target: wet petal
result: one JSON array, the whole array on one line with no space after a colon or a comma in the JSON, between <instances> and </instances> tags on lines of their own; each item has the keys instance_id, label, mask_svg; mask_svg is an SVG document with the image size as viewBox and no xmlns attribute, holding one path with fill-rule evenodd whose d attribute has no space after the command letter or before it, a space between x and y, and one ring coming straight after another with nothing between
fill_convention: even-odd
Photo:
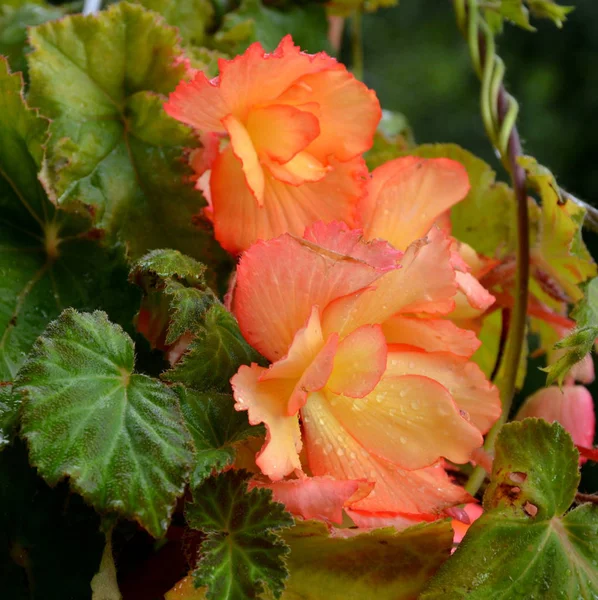
<instances>
[{"instance_id":1,"label":"wet petal","mask_svg":"<svg viewBox=\"0 0 598 600\"><path fill-rule=\"evenodd\" d=\"M330 477L308 477L304 478L282 481L266 484L258 483L251 485L257 487L265 487L273 491L273 500L283 503L288 511L305 519L317 519L341 524L343 507L347 504L361 499L369 494L374 485L364 480L337 480Z\"/></svg>"},{"instance_id":2,"label":"wet petal","mask_svg":"<svg viewBox=\"0 0 598 600\"><path fill-rule=\"evenodd\" d=\"M360 205L360 212L365 234L369 239L380 238L387 240L395 247L402 250L415 240L426 235L436 220L447 210L465 197L470 188L466 169L459 163L446 158L430 159L409 156L396 159L388 162L373 171L367 193Z\"/></svg>"},{"instance_id":3,"label":"wet petal","mask_svg":"<svg viewBox=\"0 0 598 600\"><path fill-rule=\"evenodd\" d=\"M387 373L372 392L364 398L330 397L330 411L349 434L371 453L406 469L418 469L434 464L439 458L444 457L456 463L467 463L474 449L482 445L483 439L478 429L461 416L459 410L448 391L436 381L427 377L412 374L399 377L389 377Z\"/></svg>"},{"instance_id":4,"label":"wet petal","mask_svg":"<svg viewBox=\"0 0 598 600\"><path fill-rule=\"evenodd\" d=\"M468 501L472 498L461 488L453 484L440 464L423 469L407 471L374 456L349 435L332 413L327 398L321 392L311 395L302 412L304 435L309 466L315 476L329 475L339 479L367 479L375 483L375 488L367 497L351 505L351 509L375 512L381 511L401 513L407 515L427 515L432 518L447 507Z\"/></svg>"},{"instance_id":5,"label":"wet petal","mask_svg":"<svg viewBox=\"0 0 598 600\"><path fill-rule=\"evenodd\" d=\"M250 424L264 423L267 431L266 441L255 461L261 470L273 480L277 480L293 472L302 470L299 455L302 446L298 415L288 416L287 405L293 390L293 381L277 379L268 381L260 381L260 376L267 370L254 364L251 367L243 365L231 380L237 410L247 410Z\"/></svg>"},{"instance_id":6,"label":"wet petal","mask_svg":"<svg viewBox=\"0 0 598 600\"><path fill-rule=\"evenodd\" d=\"M396 352L389 352L386 376L419 375L431 378L438 382L449 391L458 408L466 412L469 420L478 428L481 433L486 433L502 413L498 390L494 385L490 383L478 365L464 358L445 352L437 352L433 353L401 350Z\"/></svg>"},{"instance_id":7,"label":"wet petal","mask_svg":"<svg viewBox=\"0 0 598 600\"><path fill-rule=\"evenodd\" d=\"M341 294L367 286L380 275L380 271L360 260L345 256L288 235L284 235L276 239L255 244L241 258L237 272L237 279L232 306L243 334L250 344L271 361L277 360L286 354L296 333L305 323L312 311L313 306L324 307ZM344 227L334 222L330 226L330 236L343 231Z\"/></svg>"},{"instance_id":8,"label":"wet petal","mask_svg":"<svg viewBox=\"0 0 598 600\"><path fill-rule=\"evenodd\" d=\"M326 387L333 392L354 398L361 398L369 393L376 387L386 368L387 356L387 346L385 338L379 326L364 326L351 333L340 342L334 361L334 367Z\"/></svg>"},{"instance_id":9,"label":"wet petal","mask_svg":"<svg viewBox=\"0 0 598 600\"><path fill-rule=\"evenodd\" d=\"M442 319L434 319L414 318L397 315L385 322L382 327L386 339L389 344L407 344L430 352L439 351L447 351L460 356L471 357L481 344L474 331L459 328L450 321Z\"/></svg>"}]
</instances>

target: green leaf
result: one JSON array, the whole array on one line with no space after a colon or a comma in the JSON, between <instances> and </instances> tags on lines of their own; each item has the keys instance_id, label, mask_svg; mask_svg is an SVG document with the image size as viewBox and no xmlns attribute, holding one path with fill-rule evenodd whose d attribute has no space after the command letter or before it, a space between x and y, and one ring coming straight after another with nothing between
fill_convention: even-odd
<instances>
[{"instance_id":1,"label":"green leaf","mask_svg":"<svg viewBox=\"0 0 598 600\"><path fill-rule=\"evenodd\" d=\"M249 425L246 412L235 411L233 397L229 394L213 392L198 392L178 385L174 388L178 395L182 412L196 448L194 467L191 477L191 486L196 487L215 470L219 471L233 464L236 454L235 444L252 436L260 435L264 432L262 427L253 427Z\"/></svg>"},{"instance_id":2,"label":"green leaf","mask_svg":"<svg viewBox=\"0 0 598 600\"><path fill-rule=\"evenodd\" d=\"M138 318L138 327L155 347L165 349L176 342L182 335L193 332L202 326L204 316L208 309L218 300L213 293L206 285L204 278L205 266L180 252L166 249L152 251L136 262L128 278L143 290L144 294Z\"/></svg>"},{"instance_id":3,"label":"green leaf","mask_svg":"<svg viewBox=\"0 0 598 600\"><path fill-rule=\"evenodd\" d=\"M171 382L178 382L199 390L218 390L222 391L230 389L229 380L237 371L241 365L254 362L263 363L263 359L243 338L236 320L221 304L215 304L206 312L202 325L191 331L195 336L187 351L173 369L163 374L163 378Z\"/></svg>"},{"instance_id":4,"label":"green leaf","mask_svg":"<svg viewBox=\"0 0 598 600\"><path fill-rule=\"evenodd\" d=\"M403 114L386 110L382 110L382 117L377 129L372 147L365 155L365 160L370 171L387 162L405 154L414 146L413 134L406 118Z\"/></svg>"},{"instance_id":5,"label":"green leaf","mask_svg":"<svg viewBox=\"0 0 598 600\"><path fill-rule=\"evenodd\" d=\"M557 27L561 28L566 19L566 15L573 11L575 7L573 6L563 6L559 5L553 0L526 0L529 6L529 9L535 18L546 18L552 20Z\"/></svg>"},{"instance_id":6,"label":"green leaf","mask_svg":"<svg viewBox=\"0 0 598 600\"><path fill-rule=\"evenodd\" d=\"M209 0L132 0L132 4L137 4L160 14L170 26L177 27L183 42L190 45L203 46L206 40L206 31L212 24L214 13L214 8Z\"/></svg>"},{"instance_id":7,"label":"green leaf","mask_svg":"<svg viewBox=\"0 0 598 600\"><path fill-rule=\"evenodd\" d=\"M196 147L198 143L191 130L166 115L162 107L167 95L186 74L175 29L165 25L159 16L138 6L120 3L97 15L71 17L30 29L30 41L35 50L28 56L31 78L30 101L52 120L42 179L56 205L70 208L80 202L87 206L97 227L104 230L109 240L121 240L126 243L130 256L136 258L155 246L179 248L194 257L207 253L221 256L211 235L193 226L194 216L202 205L202 196L188 181L189 169L182 157L183 149Z\"/></svg>"},{"instance_id":8,"label":"green leaf","mask_svg":"<svg viewBox=\"0 0 598 600\"><path fill-rule=\"evenodd\" d=\"M121 250L106 251L99 246L97 232L89 229L89 219L59 210L48 200L37 178L38 169L42 159L43 147L47 140L48 121L26 106L22 94L22 78L18 75L11 75L4 59L0 58L0 208L2 212L0 229L0 380L11 379L19 368L37 337L51 319L55 318L68 306L90 310L102 306L114 320L126 326L131 324L138 298L138 292L126 283L126 272Z\"/></svg>"},{"instance_id":9,"label":"green leaf","mask_svg":"<svg viewBox=\"0 0 598 600\"><path fill-rule=\"evenodd\" d=\"M442 567L421 596L422 600L437 598L466 598L470 600L493 598L540 598L548 600L564 598L594 599L598 593L598 506L585 504L562 516L572 500L579 480L578 455L569 436L561 426L534 419L527 419L521 422L506 424L498 436L491 483L486 492L484 502L487 512L473 524L455 553Z\"/></svg>"},{"instance_id":10,"label":"green leaf","mask_svg":"<svg viewBox=\"0 0 598 600\"><path fill-rule=\"evenodd\" d=\"M322 51L331 52L328 36L328 26L324 6L316 3L296 4L289 3L286 7L276 8L267 6L260 0L242 0L239 8L225 15L222 26L214 37L217 47L234 55L244 52L251 43L259 41L267 51L273 51L286 34L292 35L294 43L304 51L314 53Z\"/></svg>"},{"instance_id":11,"label":"green leaf","mask_svg":"<svg viewBox=\"0 0 598 600\"><path fill-rule=\"evenodd\" d=\"M542 200L539 241L531 248L531 259L534 265L550 276L564 291L572 302L577 302L584 296L579 284L598 273L596 266L581 237L582 226L585 215L585 209L561 197L558 186L551 172L537 163L533 157L519 157L519 163L525 168L529 181L537 188ZM532 289L535 294L542 298L542 290Z\"/></svg>"},{"instance_id":12,"label":"green leaf","mask_svg":"<svg viewBox=\"0 0 598 600\"><path fill-rule=\"evenodd\" d=\"M565 352L557 361L547 367L547 386L557 382L561 386L565 377L572 367L592 351L598 334L598 278L594 278L581 286L584 296L572 312L570 316L576 320L576 329L556 344L555 348Z\"/></svg>"},{"instance_id":13,"label":"green leaf","mask_svg":"<svg viewBox=\"0 0 598 600\"><path fill-rule=\"evenodd\" d=\"M501 258L514 251L515 245L515 202L512 190L504 183L495 181L496 175L489 165L469 152L454 144L432 144L419 146L407 154L429 158L444 157L460 162L467 170L471 187L470 191L464 200L451 209L452 233L457 239L470 245L479 253L491 257Z\"/></svg>"},{"instance_id":14,"label":"green leaf","mask_svg":"<svg viewBox=\"0 0 598 600\"><path fill-rule=\"evenodd\" d=\"M25 443L19 442L0 454L0 579L2 583L2 597L8 600L56 600L90 598L90 581L98 567L102 553L104 535L99 532L100 518L79 496L71 493L66 485L61 485L54 489L48 487L28 463Z\"/></svg>"},{"instance_id":15,"label":"green leaf","mask_svg":"<svg viewBox=\"0 0 598 600\"><path fill-rule=\"evenodd\" d=\"M29 50L27 42L27 27L39 25L45 22L62 17L66 12L64 7L58 7L42 2L19 1L11 3L3 3L0 7L0 54L6 57L13 71L21 71L26 75L27 65L25 53Z\"/></svg>"},{"instance_id":16,"label":"green leaf","mask_svg":"<svg viewBox=\"0 0 598 600\"><path fill-rule=\"evenodd\" d=\"M7 382L0 382L0 452L11 442L17 421L18 417L18 408L20 404L20 400L18 395L12 393L12 385Z\"/></svg>"},{"instance_id":17,"label":"green leaf","mask_svg":"<svg viewBox=\"0 0 598 600\"><path fill-rule=\"evenodd\" d=\"M541 520L561 515L567 510L573 501L580 479L578 465L579 455L568 433L559 425L536 419L527 419L516 423L511 423L503 428L496 446L493 466L492 479L484 497L484 508L488 511L495 509L509 509L520 515L526 515L525 507L529 502L537 508L537 518ZM517 494L513 492L513 488L518 488Z\"/></svg>"},{"instance_id":18,"label":"green leaf","mask_svg":"<svg viewBox=\"0 0 598 600\"><path fill-rule=\"evenodd\" d=\"M189 525L206 533L206 538L200 548L201 559L194 575L195 587L208 586L206 597L210 600L242 600L256 598L268 587L276 599L281 596L288 573L284 561L289 551L288 547L276 532L293 524L293 520L282 504L271 501L272 495L269 490L256 488L247 493L248 472L240 471L228 471L209 479L193 492L194 503L186 505L186 515Z\"/></svg>"},{"instance_id":19,"label":"green leaf","mask_svg":"<svg viewBox=\"0 0 598 600\"><path fill-rule=\"evenodd\" d=\"M318 600L322 598L342 598L346 600L359 600L370 597L379 600L415 600L427 581L450 555L453 533L449 519L415 526L399 532L392 528L381 529L348 538L330 537L326 526L318 521L297 522L295 527L282 533L283 538L291 549L287 564L290 575L283 598L300 598L304 600Z\"/></svg>"},{"instance_id":20,"label":"green leaf","mask_svg":"<svg viewBox=\"0 0 598 600\"><path fill-rule=\"evenodd\" d=\"M374 12L381 8L389 8L398 5L399 0L332 0L328 7L330 14L338 16L348 17L352 15L356 10L361 9L367 12Z\"/></svg>"},{"instance_id":21,"label":"green leaf","mask_svg":"<svg viewBox=\"0 0 598 600\"><path fill-rule=\"evenodd\" d=\"M132 339L119 327L109 322L105 313L81 314L67 308L36 342L30 357L20 371L14 387L24 394L21 432L29 444L32 463L51 486L68 476L71 486L100 512L112 512L135 520L156 537L164 535L177 498L182 494L192 459L192 443L181 416L176 394L162 383L144 375L133 374L134 350Z\"/></svg>"}]
</instances>

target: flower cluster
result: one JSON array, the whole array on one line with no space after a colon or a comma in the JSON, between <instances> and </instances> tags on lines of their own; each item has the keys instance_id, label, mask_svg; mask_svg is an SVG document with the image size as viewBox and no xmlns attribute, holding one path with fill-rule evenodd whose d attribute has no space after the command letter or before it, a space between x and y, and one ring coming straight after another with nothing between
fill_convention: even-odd
<instances>
[{"instance_id":1,"label":"flower cluster","mask_svg":"<svg viewBox=\"0 0 598 600\"><path fill-rule=\"evenodd\" d=\"M220 61L220 76L209 82L202 72L180 84L165 106L170 115L198 129L205 147L191 158L218 241L230 252L241 255L229 301L245 339L271 363L270 367L243 366L231 380L237 409L247 411L251 424L265 423L268 435L255 461L263 477L254 485L267 485L295 514L340 522L343 508L357 525L366 527L388 522L398 525L436 518L449 508L472 500L448 475L443 462L467 463L501 412L498 392L471 358L480 344L474 332L459 325L481 316L495 301L474 276L483 259L451 237L447 211L469 193L468 176L460 163L446 159L397 158L381 166L368 176L362 155L370 146L381 113L376 96L325 53L312 56L299 51L288 36L271 55L255 44L234 61Z\"/></svg>"}]
</instances>

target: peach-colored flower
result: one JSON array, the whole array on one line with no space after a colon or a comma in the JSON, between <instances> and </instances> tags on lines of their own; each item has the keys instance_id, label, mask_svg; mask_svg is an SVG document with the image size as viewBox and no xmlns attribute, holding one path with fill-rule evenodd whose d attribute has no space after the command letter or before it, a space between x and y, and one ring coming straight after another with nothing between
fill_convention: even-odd
<instances>
[{"instance_id":1,"label":"peach-colored flower","mask_svg":"<svg viewBox=\"0 0 598 600\"><path fill-rule=\"evenodd\" d=\"M223 247L233 253L241 252L259 239L269 239L286 232L302 235L306 226L318 220L341 220L352 226L355 222L356 205L362 195L367 170L361 155L370 147L381 112L375 93L353 77L342 64L324 53L312 55L301 52L287 35L273 53L266 54L259 43L252 44L245 53L230 61L219 60L220 76L209 81L203 72L198 72L191 81L182 81L164 106L168 114L200 131L207 153L193 156L192 164L197 170L198 184L211 204L206 214L213 220L216 237Z\"/></svg>"},{"instance_id":2,"label":"peach-colored flower","mask_svg":"<svg viewBox=\"0 0 598 600\"><path fill-rule=\"evenodd\" d=\"M330 476L341 481L368 481L375 484L374 491L362 499L352 498L344 505L357 515L380 513L431 518L446 507L467 501L469 496L449 479L440 460L444 457L456 463L467 462L501 411L497 391L468 357L475 349L475 339L468 333L463 341L456 326L440 327L437 320L453 310L458 287L451 259L451 240L436 228L431 229L427 238L409 244L403 254L383 241L363 242L362 234L339 223L315 223L301 239L287 234L272 240L255 244L241 258L231 304L245 339L273 363L268 369L255 365L242 367L232 380L237 410L247 410L251 423L265 423L268 437L255 462L275 482L292 473L304 475L299 453L304 443L309 471L316 477ZM450 351L455 339L458 352Z\"/></svg>"},{"instance_id":3,"label":"peach-colored flower","mask_svg":"<svg viewBox=\"0 0 598 600\"><path fill-rule=\"evenodd\" d=\"M383 239L402 251L413 241L426 235L436 223L441 224L443 229L451 228L446 218L447 212L467 195L470 187L466 170L460 163L446 158L427 159L411 156L407 156L389 161L374 170L368 183L367 193L359 203L359 215L366 240ZM479 283L478 276L487 268L485 262L468 246L452 239L451 261L454 268L458 292L455 297L455 306L450 317L455 320L468 320L480 315L494 303L494 297Z\"/></svg>"}]
</instances>

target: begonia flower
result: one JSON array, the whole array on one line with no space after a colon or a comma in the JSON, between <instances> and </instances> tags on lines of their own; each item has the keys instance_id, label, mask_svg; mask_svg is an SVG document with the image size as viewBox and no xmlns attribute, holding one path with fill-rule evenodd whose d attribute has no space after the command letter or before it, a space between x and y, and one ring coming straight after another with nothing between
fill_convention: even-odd
<instances>
[{"instance_id":1,"label":"begonia flower","mask_svg":"<svg viewBox=\"0 0 598 600\"><path fill-rule=\"evenodd\" d=\"M267 439L256 461L262 472L275 482L291 474L304 476L300 452L304 444L308 471L315 477L331 477L340 481L369 481L375 488L365 498L351 499L344 507L363 517L380 513L432 519L445 508L471 499L465 491L451 482L442 465L442 457L457 463L467 462L499 415L500 407L497 390L468 358L475 349L475 339L467 335L465 343L458 328L421 325L451 312L458 287L451 259L451 240L441 231L432 227L428 236L409 245L403 254L382 240L365 243L361 232L340 223L316 223L300 238L288 234L253 245L241 258L231 305L245 339L272 363L268 369L255 364L241 367L231 381L238 410L247 410L250 423L265 423ZM450 352L455 339L458 353Z\"/></svg>"},{"instance_id":2,"label":"begonia flower","mask_svg":"<svg viewBox=\"0 0 598 600\"><path fill-rule=\"evenodd\" d=\"M528 417L534 417L541 418L549 422L558 422L567 430L576 445L592 448L595 434L595 418L593 398L590 392L582 385L564 384L561 390L557 385L541 389L526 399L517 414L516 420L521 420Z\"/></svg>"},{"instance_id":3,"label":"begonia flower","mask_svg":"<svg viewBox=\"0 0 598 600\"><path fill-rule=\"evenodd\" d=\"M470 188L467 172L461 164L451 159L441 158L429 159L411 156L406 156L389 161L374 170L368 183L367 192L359 203L359 216L366 240L383 239L399 250L405 250L409 244L426 235L436 223L442 223L445 230L449 229L451 223L445 219L450 208L465 198ZM483 261L468 245L452 240L451 257L458 289L452 319L470 319L480 315L494 303L494 298L479 282L474 271L485 269Z\"/></svg>"},{"instance_id":4,"label":"begonia flower","mask_svg":"<svg viewBox=\"0 0 598 600\"><path fill-rule=\"evenodd\" d=\"M206 214L213 221L216 238L227 251L238 253L260 239L269 239L286 232L301 236L306 226L318 220L341 220L352 226L356 224L356 206L363 193L367 170L361 154L371 147L381 112L375 93L360 82L340 63L325 53L307 54L294 45L290 36L286 36L274 52L267 54L259 43L252 44L245 53L232 60L219 60L219 76L209 81L203 72L197 72L191 81L181 81L164 106L169 115L201 132L205 151L194 155L191 163L198 176L198 183L210 205Z\"/></svg>"}]
</instances>

